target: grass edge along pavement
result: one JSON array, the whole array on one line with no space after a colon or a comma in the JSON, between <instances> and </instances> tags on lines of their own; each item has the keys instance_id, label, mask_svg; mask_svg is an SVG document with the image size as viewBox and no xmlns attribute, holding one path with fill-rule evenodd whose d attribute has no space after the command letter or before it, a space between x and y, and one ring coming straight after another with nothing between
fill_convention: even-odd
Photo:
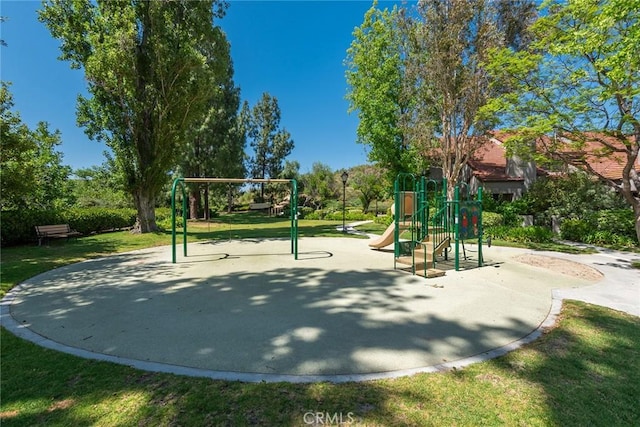
<instances>
[{"instance_id":1,"label":"grass edge along pavement","mask_svg":"<svg viewBox=\"0 0 640 427\"><path fill-rule=\"evenodd\" d=\"M1 425L133 425L162 425L167 424L202 425L303 425L320 414L334 421L339 414L344 422L359 421L366 425L520 424L537 425L640 425L640 413L636 400L640 393L640 331L637 318L607 309L576 302L566 302L557 326L535 342L500 358L476 364L461 370L438 374L421 374L400 379L341 384L247 384L142 372L128 367L82 359L45 349L20 339L3 330L0 355L2 365L0 419ZM137 249L142 236L105 236L95 237L105 241L97 248L78 240L79 248L72 249L73 242L52 245L48 250L60 258L47 260L51 264L83 259L81 250L91 247L88 256L106 248L117 251ZM32 267L9 272L15 285L29 277L39 264L38 253L11 262ZM163 235L144 237L146 245L162 244Z\"/></svg>"},{"instance_id":2,"label":"grass edge along pavement","mask_svg":"<svg viewBox=\"0 0 640 427\"><path fill-rule=\"evenodd\" d=\"M466 425L489 424L524 425L638 425L640 414L637 398L640 394L640 329L634 316L579 302L568 301L563 308L557 325L536 341L502 357L445 373L417 375L395 379L343 384L296 384L274 383L245 384L139 371L125 366L83 359L43 348L15 337L3 329L1 342L2 378L2 401L0 405L0 421L3 426L44 424L49 425L303 425L317 414L341 415L344 421L357 421L364 425Z\"/></svg>"}]
</instances>

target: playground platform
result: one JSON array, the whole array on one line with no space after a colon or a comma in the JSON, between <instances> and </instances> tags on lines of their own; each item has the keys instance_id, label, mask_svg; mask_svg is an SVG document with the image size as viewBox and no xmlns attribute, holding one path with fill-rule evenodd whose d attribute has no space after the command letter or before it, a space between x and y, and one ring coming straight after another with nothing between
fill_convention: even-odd
<instances>
[{"instance_id":1,"label":"playground platform","mask_svg":"<svg viewBox=\"0 0 640 427\"><path fill-rule=\"evenodd\" d=\"M188 258L179 256L176 265L171 263L171 247L152 248L78 263L40 274L12 290L2 301L2 325L16 334L46 347L81 356L129 365L143 369L219 379L247 381L336 382L368 380L444 370L503 354L533 339L554 322L563 298L580 299L640 315L640 283L638 271L630 268L629 261L640 257L634 254L604 253L580 256L535 252L539 255L577 261L601 271L605 276L593 281L520 262L517 258L532 251L495 247L484 249L485 266L451 273L436 279L427 279L393 269L393 252L369 250L367 239L341 238L300 238L298 261L291 256L289 240L250 240L190 243Z\"/></svg>"}]
</instances>

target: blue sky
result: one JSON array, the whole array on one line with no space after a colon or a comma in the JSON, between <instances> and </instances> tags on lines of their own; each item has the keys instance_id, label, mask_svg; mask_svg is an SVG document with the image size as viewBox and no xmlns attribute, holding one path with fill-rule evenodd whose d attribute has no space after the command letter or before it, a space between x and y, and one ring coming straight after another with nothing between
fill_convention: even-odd
<instances>
[{"instance_id":1,"label":"blue sky","mask_svg":"<svg viewBox=\"0 0 640 427\"><path fill-rule=\"evenodd\" d=\"M365 12L371 7L372 1L236 1L231 1L226 17L219 22L229 38L235 71L235 82L241 89L241 97L253 106L265 91L276 97L282 110L281 123L292 135L296 147L288 159L300 161L302 173L309 171L314 162L326 163L334 170L367 163L365 146L356 143L357 115L347 113L348 104L345 98L347 91L344 62L354 28L362 23ZM75 169L103 164L105 145L89 140L75 122L76 95L85 91L83 71L70 69L69 63L57 60L59 42L51 37L45 26L37 21L36 10L41 6L39 1L4 1L0 3L0 15L9 19L1 25L1 37L9 45L0 49L1 79L12 82L11 90L16 108L25 123L34 128L38 121L47 121L51 128L61 130L63 143L60 149L64 154L63 162ZM382 7L391 6L389 2L381 2Z\"/></svg>"}]
</instances>

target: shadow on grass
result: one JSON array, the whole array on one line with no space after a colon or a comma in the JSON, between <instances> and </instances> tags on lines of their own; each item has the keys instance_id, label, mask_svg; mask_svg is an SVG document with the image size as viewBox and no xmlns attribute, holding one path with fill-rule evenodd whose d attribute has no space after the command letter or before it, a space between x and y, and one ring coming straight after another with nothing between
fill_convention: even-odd
<instances>
[{"instance_id":1,"label":"shadow on grass","mask_svg":"<svg viewBox=\"0 0 640 427\"><path fill-rule=\"evenodd\" d=\"M605 308L576 301L564 302L561 325L524 349L493 361L488 362L507 375L514 375L531 383L536 384L544 390L544 400L551 413L552 425L571 426L597 425L606 426L612 425L625 426L640 425L640 408L637 404L637 399L640 394L640 324L637 317L616 312Z\"/></svg>"},{"instance_id":2,"label":"shadow on grass","mask_svg":"<svg viewBox=\"0 0 640 427\"><path fill-rule=\"evenodd\" d=\"M531 327L515 319L503 327L481 322L472 325L429 313L434 298L418 279L407 284L406 276L393 271L330 271L310 267L276 268L266 271L242 271L224 275L211 271L211 275L187 284L176 272L187 264L154 263L144 253L117 255L91 263L105 263L110 275L96 275L88 265L76 265L50 272L28 291L28 300L41 305L34 311L18 300L12 310L18 322L31 324L36 331L44 324L48 330L41 333L54 340L64 341L63 336L76 340L78 346L97 352L128 351L124 342L118 340L123 333L131 336L151 353L134 355L143 360L159 355L168 359L177 350L184 365L198 364L202 359L214 359L221 370L233 370L239 360L253 372L298 374L315 368L317 375L394 370L401 359L416 359L419 367L443 362L439 348L452 347L462 355L475 354L492 347L492 335L513 333L512 340L529 332ZM58 354L35 348L40 357L23 356L2 349L3 365L11 375L3 387L3 408L18 425L47 424L97 424L270 425L299 425L307 412L365 416L382 425L408 425L404 408L390 409L396 401L393 382L335 385L239 384L139 373L131 380L132 370L111 365L113 371L86 361L80 363ZM390 356L382 365L373 366L370 353L386 352ZM142 304L156 306L155 315L135 317ZM61 278L72 278L77 285L64 289L58 287ZM105 322L111 324L106 336L92 326ZM187 317L192 321L187 331L176 320ZM189 346L177 345L184 336L189 336ZM233 358L223 357L233 350ZM202 325L194 331L193 324Z\"/></svg>"},{"instance_id":3,"label":"shadow on grass","mask_svg":"<svg viewBox=\"0 0 640 427\"><path fill-rule=\"evenodd\" d=\"M639 425L640 331L637 318L592 306L571 302L563 310L560 326L529 346L499 359L445 374L423 374L395 380L340 384L248 384L143 372L124 366L82 359L36 346L15 337L3 329L0 355L2 366L2 401L0 405L0 422L3 426L22 425L302 425L322 414L324 418L340 416L344 422L351 416L369 425L475 425L479 424L612 425ZM2 275L12 285L42 271L85 257L122 251L122 239L116 234L59 243L46 247L3 248ZM325 302L346 297L342 288L322 286L301 294L303 304L310 304L323 323L310 321L305 327L330 327L321 338L325 344L340 337L340 325L356 324L367 318L370 308L379 306L382 311L403 310L403 304L387 285L365 280L367 298L332 314ZM394 336L408 349L436 322L450 322L452 327L475 335L472 340L481 340L493 330L490 324L481 330L471 330L448 320L414 318L408 310L404 324L386 326L382 332ZM240 305L228 305L243 312L265 309L264 305L241 297L240 291L265 291L267 306L280 297L277 284L290 274L316 274L312 271L285 270L266 275L270 288L262 289L253 283L260 273L247 272L240 280L245 284L229 297ZM289 333L283 323L279 340L261 353L276 352L288 336L290 351L301 353L309 343ZM152 238L155 244L168 244L170 233L159 233ZM333 226L317 225L309 233L335 232ZM208 284L210 292L223 296L221 282ZM367 279L355 273L344 277L347 283ZM113 299L113 290L105 287L99 294ZM288 230L280 231L270 237L289 237ZM199 239L202 233L192 233L189 239ZM51 305L56 303L56 295L49 294ZM346 342L352 351L359 344ZM329 275L319 283L329 282Z\"/></svg>"},{"instance_id":4,"label":"shadow on grass","mask_svg":"<svg viewBox=\"0 0 640 427\"><path fill-rule=\"evenodd\" d=\"M640 334L637 318L577 302L567 302L559 326L532 344L501 358L444 374L423 374L392 380L339 384L239 383L143 372L124 366L87 360L45 349L19 339L2 329L2 399L0 418L3 426L52 425L170 425L312 425L318 414L350 421L350 417L367 425L462 425L495 424L504 425L533 424L570 426L593 425L638 425L640 414L637 404L638 391Z\"/></svg>"}]
</instances>

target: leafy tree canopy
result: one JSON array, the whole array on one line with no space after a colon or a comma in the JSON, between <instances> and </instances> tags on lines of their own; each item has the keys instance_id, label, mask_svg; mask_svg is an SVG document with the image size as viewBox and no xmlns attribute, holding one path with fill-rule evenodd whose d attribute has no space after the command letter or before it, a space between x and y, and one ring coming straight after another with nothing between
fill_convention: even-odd
<instances>
[{"instance_id":1,"label":"leafy tree canopy","mask_svg":"<svg viewBox=\"0 0 640 427\"><path fill-rule=\"evenodd\" d=\"M283 163L286 157L290 154L294 147L294 142L289 132L284 128L280 128L281 112L277 99L265 92L261 99L251 110L245 101L241 115L244 119L250 145L253 149L253 155L249 162L252 177L258 179L277 179L283 171ZM264 199L264 185L261 185L261 198Z\"/></svg>"},{"instance_id":2,"label":"leafy tree canopy","mask_svg":"<svg viewBox=\"0 0 640 427\"><path fill-rule=\"evenodd\" d=\"M640 241L640 183L636 164L640 147L640 36L640 0L574 0L564 1L548 0L543 3L541 17L532 28L533 40L528 49L517 52L507 48L495 50L486 62L493 78L507 83L508 91L487 105L487 111L500 113L505 124L517 133L509 142L511 150L530 154L533 148L544 157L557 159L596 175L618 190L635 212L637 237ZM599 172L586 160L588 156L609 158L620 164L622 170L621 181L613 180ZM532 145L531 141L538 139L549 143Z\"/></svg>"},{"instance_id":3,"label":"leafy tree canopy","mask_svg":"<svg viewBox=\"0 0 640 427\"><path fill-rule=\"evenodd\" d=\"M13 111L13 99L7 83L2 82L0 88L0 158L0 178L1 186L0 207L5 210L32 208L37 209L49 209L68 205L72 202L68 182L71 168L62 164L63 155L55 148L62 143L59 131L51 132L46 122L40 122L35 129L30 129L22 121L18 112Z\"/></svg>"},{"instance_id":4,"label":"leafy tree canopy","mask_svg":"<svg viewBox=\"0 0 640 427\"><path fill-rule=\"evenodd\" d=\"M124 171L125 187L133 196L138 213L139 228L143 233L157 229L154 210L156 199L166 181L169 171L176 165L176 156L189 131L195 124L204 120L208 104L216 87L216 69L219 65L216 47L220 41L212 20L223 15L222 1L154 1L132 0L126 1L52 0L44 2L38 18L46 24L53 37L60 40L61 59L70 61L72 68L84 69L90 98L79 96L77 118L90 137L104 140L113 151L120 168Z\"/></svg>"},{"instance_id":5,"label":"leafy tree canopy","mask_svg":"<svg viewBox=\"0 0 640 427\"><path fill-rule=\"evenodd\" d=\"M360 165L350 169L349 176L349 180L353 189L357 191L359 199L362 205L362 211L366 213L370 205L375 200L381 200L392 191L393 186L389 181L385 179L385 171L377 165Z\"/></svg>"},{"instance_id":6,"label":"leafy tree canopy","mask_svg":"<svg viewBox=\"0 0 640 427\"><path fill-rule=\"evenodd\" d=\"M354 38L347 52L346 67L346 78L349 89L346 97L349 102L349 112L357 112L359 120L357 131L357 141L369 147L368 157L370 161L379 163L388 170L389 176L393 178L400 172L406 171L413 160L415 153L411 150L400 123L409 108L409 101L403 96L402 87L405 72L404 53L406 46L406 38L401 31L398 8L380 10L376 0L365 14L363 23L352 32Z\"/></svg>"}]
</instances>

